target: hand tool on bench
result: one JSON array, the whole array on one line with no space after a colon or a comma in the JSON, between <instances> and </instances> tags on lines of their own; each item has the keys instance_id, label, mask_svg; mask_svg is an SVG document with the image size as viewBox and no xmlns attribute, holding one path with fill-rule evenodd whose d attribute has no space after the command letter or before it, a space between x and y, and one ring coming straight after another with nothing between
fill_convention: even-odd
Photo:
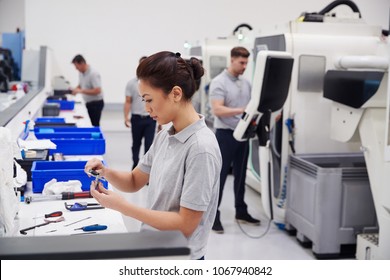
<instances>
[{"instance_id":1,"label":"hand tool on bench","mask_svg":"<svg viewBox=\"0 0 390 280\"><path fill-rule=\"evenodd\" d=\"M63 212L61 211L57 211L50 213L43 215L45 216L34 217L34 219L40 218L45 217L43 218L48 218L59 217L63 215Z\"/></svg>"},{"instance_id":2,"label":"hand tool on bench","mask_svg":"<svg viewBox=\"0 0 390 280\"><path fill-rule=\"evenodd\" d=\"M89 191L85 191L83 192L65 192L61 194L55 195L43 195L29 196L25 197L25 203L27 204L31 204L29 203L39 201L58 200L66 200L73 199L86 198L90 198L92 197Z\"/></svg>"},{"instance_id":3,"label":"hand tool on bench","mask_svg":"<svg viewBox=\"0 0 390 280\"><path fill-rule=\"evenodd\" d=\"M73 229L76 230L82 230L86 232L91 231L97 231L106 230L107 228L107 226L106 225L94 224L92 225L90 225L79 228Z\"/></svg>"},{"instance_id":4,"label":"hand tool on bench","mask_svg":"<svg viewBox=\"0 0 390 280\"><path fill-rule=\"evenodd\" d=\"M20 233L24 235L26 235L28 230L29 230L39 227L47 225L52 223L56 223L61 222L65 220L65 218L61 216L60 218L59 216L59 218L55 220L51 220L45 219L45 223L43 223L33 226L20 230Z\"/></svg>"},{"instance_id":5,"label":"hand tool on bench","mask_svg":"<svg viewBox=\"0 0 390 280\"><path fill-rule=\"evenodd\" d=\"M68 204L66 201L65 204L65 208L70 211L75 211L90 210L99 209L103 209L105 208L98 203L76 202L73 204Z\"/></svg>"}]
</instances>

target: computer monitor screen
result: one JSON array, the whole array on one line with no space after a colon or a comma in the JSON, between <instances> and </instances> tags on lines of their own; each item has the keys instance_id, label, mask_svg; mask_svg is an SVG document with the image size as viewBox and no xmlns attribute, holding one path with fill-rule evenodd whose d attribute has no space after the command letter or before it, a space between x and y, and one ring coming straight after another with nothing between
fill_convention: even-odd
<instances>
[{"instance_id":1,"label":"computer monitor screen","mask_svg":"<svg viewBox=\"0 0 390 280\"><path fill-rule=\"evenodd\" d=\"M260 101L258 107L258 111L263 113L268 110L274 112L282 108L288 95L288 92L290 83L293 64L293 59L288 57L276 57L268 56L265 67L264 76L262 77L263 81L260 96Z\"/></svg>"},{"instance_id":2,"label":"computer monitor screen","mask_svg":"<svg viewBox=\"0 0 390 280\"><path fill-rule=\"evenodd\" d=\"M260 51L257 55L253 81L252 86L251 99L248 104L243 115L236 128L233 135L237 141L243 141L246 139L254 137L257 132L258 123L263 117L265 115L269 117L271 113L282 109L287 98L288 94L294 60L290 54L285 52L267 51Z\"/></svg>"}]
</instances>

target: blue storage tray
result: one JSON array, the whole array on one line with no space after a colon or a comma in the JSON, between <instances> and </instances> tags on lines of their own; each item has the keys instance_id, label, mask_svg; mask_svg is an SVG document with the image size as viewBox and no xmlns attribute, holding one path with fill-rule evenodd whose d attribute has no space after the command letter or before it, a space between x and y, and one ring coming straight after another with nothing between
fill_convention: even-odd
<instances>
[{"instance_id":1,"label":"blue storage tray","mask_svg":"<svg viewBox=\"0 0 390 280\"><path fill-rule=\"evenodd\" d=\"M84 172L84 168L87 161L34 161L32 165L31 171L32 183L32 188L34 193L41 193L43 190L45 184L54 178L57 182L73 180L78 180L81 182L83 191L89 191L91 183L95 178L94 177L90 177ZM103 181L103 185L106 189L108 186L107 181Z\"/></svg>"},{"instance_id":2,"label":"blue storage tray","mask_svg":"<svg viewBox=\"0 0 390 280\"><path fill-rule=\"evenodd\" d=\"M47 103L56 103L60 104L60 110L73 110L75 106L75 101L59 100L46 100Z\"/></svg>"},{"instance_id":3,"label":"blue storage tray","mask_svg":"<svg viewBox=\"0 0 390 280\"><path fill-rule=\"evenodd\" d=\"M34 132L35 134L44 133L64 133L68 134L87 133L97 133L101 134L102 133L100 127L62 127L44 128L36 127L34 128Z\"/></svg>"},{"instance_id":4,"label":"blue storage tray","mask_svg":"<svg viewBox=\"0 0 390 280\"><path fill-rule=\"evenodd\" d=\"M43 117L39 117L35 119L35 122L38 123L55 123L53 124L61 123L65 123L65 118L59 118Z\"/></svg>"},{"instance_id":5,"label":"blue storage tray","mask_svg":"<svg viewBox=\"0 0 390 280\"><path fill-rule=\"evenodd\" d=\"M83 128L71 127L53 127L49 128L35 127L34 132L37 139L49 139L58 146L55 150L50 150L50 154L57 153L62 153L65 155L101 155L105 153L105 140L103 134L100 129L100 127Z\"/></svg>"}]
</instances>

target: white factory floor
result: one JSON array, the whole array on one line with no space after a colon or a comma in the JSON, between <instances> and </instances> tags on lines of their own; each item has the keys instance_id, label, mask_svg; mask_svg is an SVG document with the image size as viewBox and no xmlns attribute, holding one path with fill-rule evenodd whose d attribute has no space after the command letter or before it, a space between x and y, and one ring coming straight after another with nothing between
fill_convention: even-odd
<instances>
[{"instance_id":1,"label":"white factory floor","mask_svg":"<svg viewBox=\"0 0 390 280\"><path fill-rule=\"evenodd\" d=\"M246 193L246 201L248 205L250 214L254 217L261 220L261 226L254 226L242 225L242 229L252 237L249 237L243 233L237 224L234 220L233 194L232 177L230 174L225 187L224 195L221 206L221 221L225 230L224 234L210 233L206 258L210 260L293 260L311 260L315 258L310 248L305 248L300 245L294 236L289 235L287 232L279 229L272 223L268 232L262 238L251 238L263 235L267 229L268 221L262 209L260 195L255 191L248 187ZM106 139L106 153L104 156L105 160L110 167L122 170L128 170L132 167L131 148L131 134L130 130L124 126L123 115L122 110L118 108L117 110L105 110L102 117L101 128ZM135 194L125 194L129 201L142 205L144 198L143 192ZM138 230L139 226L138 222L130 218L124 218L128 230L133 231Z\"/></svg>"}]
</instances>

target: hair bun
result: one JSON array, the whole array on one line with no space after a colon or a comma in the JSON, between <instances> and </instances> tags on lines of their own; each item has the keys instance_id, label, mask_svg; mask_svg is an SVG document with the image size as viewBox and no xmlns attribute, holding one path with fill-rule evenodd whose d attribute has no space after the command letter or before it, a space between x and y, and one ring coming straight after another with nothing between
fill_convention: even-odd
<instances>
[{"instance_id":1,"label":"hair bun","mask_svg":"<svg viewBox=\"0 0 390 280\"><path fill-rule=\"evenodd\" d=\"M180 58L181 56L182 55L178 52L175 53L176 58Z\"/></svg>"},{"instance_id":2,"label":"hair bun","mask_svg":"<svg viewBox=\"0 0 390 280\"><path fill-rule=\"evenodd\" d=\"M197 58L193 57L191 57L189 63L193 71L194 79L197 80L201 78L204 74L204 69L201 64L199 60Z\"/></svg>"}]
</instances>

